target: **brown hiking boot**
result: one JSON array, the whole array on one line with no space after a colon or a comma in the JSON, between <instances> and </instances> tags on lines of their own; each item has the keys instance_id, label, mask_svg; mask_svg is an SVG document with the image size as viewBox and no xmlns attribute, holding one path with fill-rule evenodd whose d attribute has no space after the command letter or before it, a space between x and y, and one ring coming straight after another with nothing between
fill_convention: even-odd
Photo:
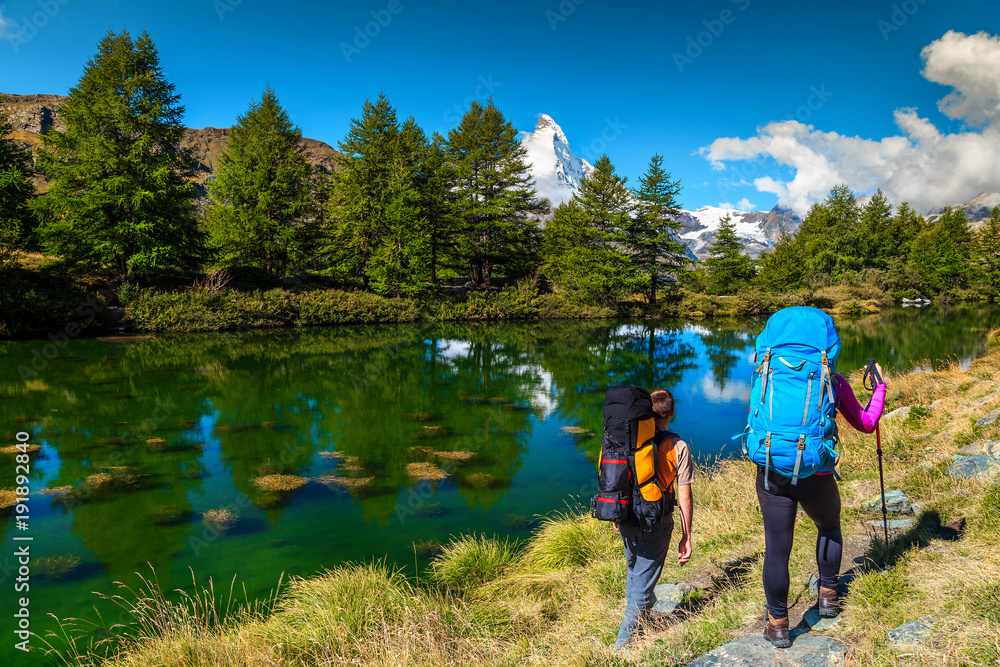
<instances>
[{"instance_id":1,"label":"brown hiking boot","mask_svg":"<svg viewBox=\"0 0 1000 667\"><path fill-rule=\"evenodd\" d=\"M836 589L831 589L820 586L818 600L818 613L821 618L832 618L837 616L840 612L840 606L838 594Z\"/></svg>"},{"instance_id":2,"label":"brown hiking boot","mask_svg":"<svg viewBox=\"0 0 1000 667\"><path fill-rule=\"evenodd\" d=\"M768 612L768 620L763 633L765 638L769 640L774 647L779 648L787 648L791 646L791 641L789 635L789 623L788 618L776 619L772 618Z\"/></svg>"}]
</instances>

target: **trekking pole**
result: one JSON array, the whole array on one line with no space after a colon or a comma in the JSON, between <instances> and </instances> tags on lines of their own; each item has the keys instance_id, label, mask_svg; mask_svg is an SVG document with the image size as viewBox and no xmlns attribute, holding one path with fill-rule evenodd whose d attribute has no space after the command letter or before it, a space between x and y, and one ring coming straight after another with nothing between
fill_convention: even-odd
<instances>
[{"instance_id":1,"label":"trekking pole","mask_svg":"<svg viewBox=\"0 0 1000 667\"><path fill-rule=\"evenodd\" d=\"M887 516L887 510L885 496L883 464L883 458L880 435L880 426L877 421L875 430L876 434L877 449L880 483L881 497L886 555L886 566L888 566L889 556L889 546ZM875 366L876 362L876 358L869 358L863 379L863 385L873 391L880 384L884 382ZM872 382L870 387L866 384L869 380Z\"/></svg>"}]
</instances>

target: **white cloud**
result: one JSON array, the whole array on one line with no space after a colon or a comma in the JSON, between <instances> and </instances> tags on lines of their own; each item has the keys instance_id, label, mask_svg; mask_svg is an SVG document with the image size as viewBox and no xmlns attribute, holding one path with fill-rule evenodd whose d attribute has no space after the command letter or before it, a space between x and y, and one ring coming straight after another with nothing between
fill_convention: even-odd
<instances>
[{"instance_id":1,"label":"white cloud","mask_svg":"<svg viewBox=\"0 0 1000 667\"><path fill-rule=\"evenodd\" d=\"M748 198L743 198L737 203L736 207L738 210L746 212L754 210L754 205L750 202Z\"/></svg>"},{"instance_id":2,"label":"white cloud","mask_svg":"<svg viewBox=\"0 0 1000 667\"><path fill-rule=\"evenodd\" d=\"M814 202L823 200L834 186L846 182L855 192L864 193L880 187L894 203L907 201L922 213L942 205L962 203L985 191L1000 191L1000 100L1000 37L982 33L971 35L950 31L921 51L925 66L922 74L929 80L954 88L938 105L943 113L973 128L953 134L941 134L933 124L912 108L896 109L893 118L903 134L875 140L823 131L796 121L770 122L749 139L720 138L699 151L717 169L729 170L728 162L751 161L766 157L791 168L795 176L788 182L769 176L758 178L753 182L758 191L776 194L780 204L803 216Z\"/></svg>"}]
</instances>

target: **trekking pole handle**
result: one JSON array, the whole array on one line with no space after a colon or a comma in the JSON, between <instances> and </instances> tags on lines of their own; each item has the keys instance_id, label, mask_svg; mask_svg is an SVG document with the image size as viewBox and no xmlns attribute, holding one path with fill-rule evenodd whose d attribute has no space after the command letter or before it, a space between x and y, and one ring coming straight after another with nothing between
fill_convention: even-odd
<instances>
[{"instance_id":1,"label":"trekking pole handle","mask_svg":"<svg viewBox=\"0 0 1000 667\"><path fill-rule=\"evenodd\" d=\"M879 385L884 384L884 380L878 370L876 358L868 358L867 365L863 377L863 384L866 389L874 391Z\"/></svg>"}]
</instances>

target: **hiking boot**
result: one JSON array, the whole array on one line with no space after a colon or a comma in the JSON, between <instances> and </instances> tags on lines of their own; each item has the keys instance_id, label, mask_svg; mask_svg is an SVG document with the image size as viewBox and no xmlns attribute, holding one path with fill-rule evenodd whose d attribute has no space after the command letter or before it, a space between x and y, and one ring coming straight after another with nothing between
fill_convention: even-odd
<instances>
[{"instance_id":1,"label":"hiking boot","mask_svg":"<svg viewBox=\"0 0 1000 667\"><path fill-rule=\"evenodd\" d=\"M776 619L772 618L768 612L768 620L763 633L765 638L769 640L774 647L779 648L787 648L791 646L791 641L789 635L789 623L788 618Z\"/></svg>"},{"instance_id":2,"label":"hiking boot","mask_svg":"<svg viewBox=\"0 0 1000 667\"><path fill-rule=\"evenodd\" d=\"M822 618L833 618L840 614L840 605L837 590L820 586L818 600L818 615Z\"/></svg>"}]
</instances>

